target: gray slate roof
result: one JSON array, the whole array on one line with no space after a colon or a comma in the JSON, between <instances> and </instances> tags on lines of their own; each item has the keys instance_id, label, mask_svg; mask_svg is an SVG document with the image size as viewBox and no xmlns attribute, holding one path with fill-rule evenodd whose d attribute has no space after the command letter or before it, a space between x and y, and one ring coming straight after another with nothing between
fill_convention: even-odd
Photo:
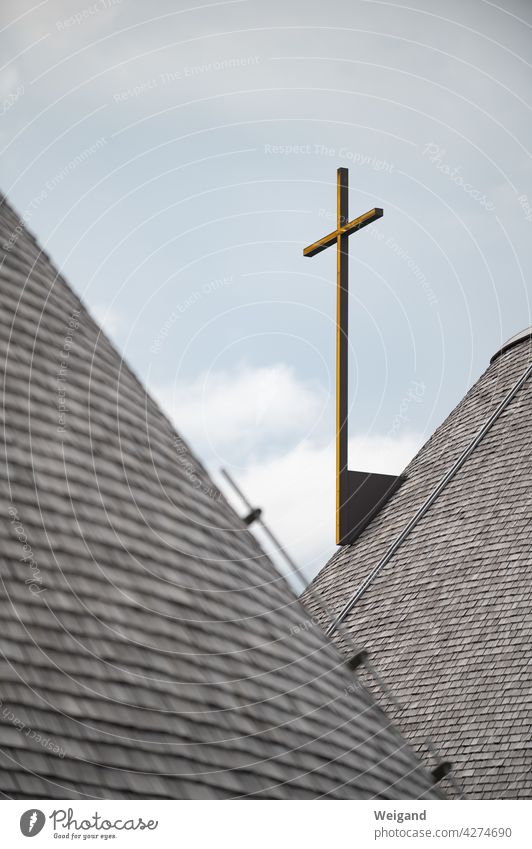
<instances>
[{"instance_id":1,"label":"gray slate roof","mask_svg":"<svg viewBox=\"0 0 532 849\"><path fill-rule=\"evenodd\" d=\"M422 753L427 736L443 756L455 765L455 776L468 797L477 798L532 797L531 747L532 527L532 378L527 380L506 409L347 616L342 624L353 640L365 649L402 708L397 708L382 699L408 740ZM532 362L531 333L524 332L492 359L491 365L404 471L408 478L352 546L339 550L313 581L312 590L323 595L336 616L496 408ZM309 592L303 597L307 606L319 616Z\"/></svg>"},{"instance_id":2,"label":"gray slate roof","mask_svg":"<svg viewBox=\"0 0 532 849\"><path fill-rule=\"evenodd\" d=\"M280 798L439 798L428 773L362 685L357 685L336 648L309 621L303 607L225 500L216 493L205 471L38 246L4 201L0 207L0 352L3 378L2 447L0 466L0 792L15 798L221 798L246 796Z\"/></svg>"}]
</instances>

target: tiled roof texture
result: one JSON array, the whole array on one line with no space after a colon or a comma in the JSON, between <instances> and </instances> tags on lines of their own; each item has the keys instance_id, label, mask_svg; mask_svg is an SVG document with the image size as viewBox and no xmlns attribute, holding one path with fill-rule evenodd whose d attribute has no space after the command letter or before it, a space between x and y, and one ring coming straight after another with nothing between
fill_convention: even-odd
<instances>
[{"instance_id":1,"label":"tiled roof texture","mask_svg":"<svg viewBox=\"0 0 532 849\"><path fill-rule=\"evenodd\" d=\"M0 460L0 792L14 798L231 798L244 796L278 798L440 798L430 776L364 687L357 684L334 645L327 641L227 502L213 491L212 481L76 297L4 200L0 207L0 341L3 383L2 428L4 448Z\"/></svg>"},{"instance_id":2,"label":"tiled roof texture","mask_svg":"<svg viewBox=\"0 0 532 849\"><path fill-rule=\"evenodd\" d=\"M532 796L531 748L532 518L532 378L527 380L496 422L344 620L343 627L358 645L364 648L401 707L383 702L413 747L423 752L423 740L429 737L443 758L454 763L456 780L470 798L516 798ZM315 610L310 591L321 594L336 616L436 486L532 362L530 334L523 334L522 341L499 355L405 470L406 481L353 544L337 551L302 598L310 611Z\"/></svg>"}]
</instances>

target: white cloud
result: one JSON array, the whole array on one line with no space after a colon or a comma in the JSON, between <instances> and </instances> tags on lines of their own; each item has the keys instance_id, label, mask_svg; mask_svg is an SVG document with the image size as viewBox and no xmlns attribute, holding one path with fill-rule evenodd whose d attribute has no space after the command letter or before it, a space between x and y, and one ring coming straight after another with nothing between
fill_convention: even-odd
<instances>
[{"instance_id":1,"label":"white cloud","mask_svg":"<svg viewBox=\"0 0 532 849\"><path fill-rule=\"evenodd\" d=\"M123 325L123 317L119 310L116 310L106 304L98 304L89 306L91 313L98 324L102 329L111 339L115 339L119 333Z\"/></svg>"},{"instance_id":2,"label":"white cloud","mask_svg":"<svg viewBox=\"0 0 532 849\"><path fill-rule=\"evenodd\" d=\"M155 389L155 393L163 407L167 410L180 430L189 438L200 453L214 456L219 463L243 461L251 455L265 455L289 440L305 438L318 426L327 402L326 394L317 384L299 380L291 367L282 362L268 366L257 367L241 364L230 370L203 372L198 378Z\"/></svg>"},{"instance_id":3,"label":"white cloud","mask_svg":"<svg viewBox=\"0 0 532 849\"><path fill-rule=\"evenodd\" d=\"M335 546L335 444L320 446L306 439L292 449L278 456L251 464L243 471L231 472L253 504L263 509L263 518L304 572L307 579L313 577L333 553ZM404 433L399 436L373 435L353 437L349 445L349 466L353 469L396 474L401 472L424 442L424 437L417 433ZM219 484L229 496L227 483L221 478L216 478ZM244 512L237 499L232 502L240 513ZM280 564L279 556L273 555L275 562ZM262 540L266 548L268 543Z\"/></svg>"},{"instance_id":4,"label":"white cloud","mask_svg":"<svg viewBox=\"0 0 532 849\"><path fill-rule=\"evenodd\" d=\"M319 570L334 551L335 491L335 441L323 442L318 426L328 400L323 388L298 378L291 367L282 362L266 367L239 366L231 371L210 371L193 380L177 383L174 388L164 387L155 393L182 433L206 463L211 473L241 515L246 511L238 498L234 499L225 479L219 475L220 466L226 466L252 503L263 508L265 520L309 579ZM349 442L349 464L351 469L387 473L400 473L424 441L422 434L403 432L395 435L370 434L354 436ZM269 544L261 536L261 541L267 549ZM279 557L274 554L274 561L281 565Z\"/></svg>"}]
</instances>

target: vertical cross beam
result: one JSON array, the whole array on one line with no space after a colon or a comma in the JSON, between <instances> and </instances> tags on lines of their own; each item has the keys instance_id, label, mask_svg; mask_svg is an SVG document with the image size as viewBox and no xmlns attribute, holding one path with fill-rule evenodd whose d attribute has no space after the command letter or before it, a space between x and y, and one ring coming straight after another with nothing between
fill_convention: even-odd
<instances>
[{"instance_id":1,"label":"vertical cross beam","mask_svg":"<svg viewBox=\"0 0 532 849\"><path fill-rule=\"evenodd\" d=\"M336 535L337 545L341 534L340 523L341 505L344 501L346 493L346 483L348 464L348 305L349 301L348 280L348 234L341 234L341 230L348 222L348 168L338 168L337 174L337 297L336 358L337 377L336 382Z\"/></svg>"}]
</instances>

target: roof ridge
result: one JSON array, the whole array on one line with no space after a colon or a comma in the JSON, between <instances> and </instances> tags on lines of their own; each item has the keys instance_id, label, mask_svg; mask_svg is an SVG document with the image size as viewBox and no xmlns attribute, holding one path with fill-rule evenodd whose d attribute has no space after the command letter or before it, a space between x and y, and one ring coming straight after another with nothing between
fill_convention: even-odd
<instances>
[{"instance_id":1,"label":"roof ridge","mask_svg":"<svg viewBox=\"0 0 532 849\"><path fill-rule=\"evenodd\" d=\"M491 364L504 353L511 349L522 342L526 341L528 339L532 339L532 325L511 337L501 346L491 358L489 363Z\"/></svg>"}]
</instances>

